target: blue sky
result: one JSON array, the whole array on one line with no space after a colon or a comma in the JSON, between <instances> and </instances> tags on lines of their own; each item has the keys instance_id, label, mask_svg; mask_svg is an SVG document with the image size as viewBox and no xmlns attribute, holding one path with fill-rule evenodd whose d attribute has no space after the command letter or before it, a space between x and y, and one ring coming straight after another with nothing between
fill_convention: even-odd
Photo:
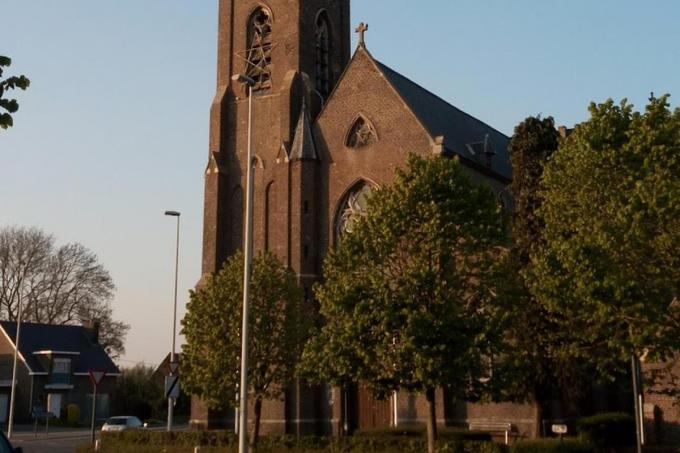
<instances>
[{"instance_id":1,"label":"blue sky","mask_svg":"<svg viewBox=\"0 0 680 453\"><path fill-rule=\"evenodd\" d=\"M33 80L29 91L19 94L22 109L15 117L16 127L0 134L0 225L38 226L56 235L59 242L79 241L97 253L118 286L114 304L116 315L132 325L122 366L144 361L155 365L169 348L173 274L174 223L162 211L173 208L182 212L180 303L184 305L189 290L199 279L202 220L202 177L207 158L208 114L214 90L217 29L217 0L0 0L3 21L0 31L0 54L13 58L12 73L25 73ZM515 124L530 114L553 115L559 124L572 125L586 118L588 102L627 97L641 109L651 92L676 94L670 101L677 106L680 95L680 2L669 0L574 0L570 1L508 0L353 0L351 22L368 21L367 44L374 56L447 100L510 135Z\"/></svg>"}]
</instances>

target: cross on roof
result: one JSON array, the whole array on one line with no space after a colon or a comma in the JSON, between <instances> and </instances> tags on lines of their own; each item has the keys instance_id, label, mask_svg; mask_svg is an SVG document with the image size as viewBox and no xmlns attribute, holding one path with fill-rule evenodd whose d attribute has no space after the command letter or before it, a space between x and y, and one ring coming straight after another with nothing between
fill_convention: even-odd
<instances>
[{"instance_id":1,"label":"cross on roof","mask_svg":"<svg viewBox=\"0 0 680 453\"><path fill-rule=\"evenodd\" d=\"M359 34L359 44L361 45L365 45L365 33L369 28L368 24L361 22L357 28L355 32Z\"/></svg>"}]
</instances>

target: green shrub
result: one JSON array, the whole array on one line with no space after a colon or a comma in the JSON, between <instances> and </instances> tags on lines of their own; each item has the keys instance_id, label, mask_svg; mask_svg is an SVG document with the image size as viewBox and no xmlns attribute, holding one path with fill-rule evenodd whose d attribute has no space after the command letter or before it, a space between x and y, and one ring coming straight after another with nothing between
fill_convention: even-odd
<instances>
[{"instance_id":1,"label":"green shrub","mask_svg":"<svg viewBox=\"0 0 680 453\"><path fill-rule=\"evenodd\" d=\"M394 428L381 428L373 429L357 430L354 434L355 437L371 437L375 438L396 437L421 437L425 435L425 427L418 425L409 426Z\"/></svg>"},{"instance_id":2,"label":"green shrub","mask_svg":"<svg viewBox=\"0 0 680 453\"><path fill-rule=\"evenodd\" d=\"M425 438L414 435L401 435L397 433L385 432L379 435L375 433L342 438L322 437L266 436L261 437L258 444L257 453L319 453L323 452L340 453L420 453L427 450ZM173 432L138 430L119 433L103 433L101 451L105 453L110 452L144 452L155 453L161 450L174 453L191 452L194 446L209 447L204 450L208 452L231 453L237 451L237 438L233 433L221 431ZM444 440L438 442L437 451L441 453L507 453L507 447L491 442L460 440Z\"/></svg>"},{"instance_id":3,"label":"green shrub","mask_svg":"<svg viewBox=\"0 0 680 453\"><path fill-rule=\"evenodd\" d=\"M562 440L556 439L541 439L537 440L528 440L518 442L511 447L510 452L513 453L594 453L595 449L592 445L580 440L574 439L566 439Z\"/></svg>"},{"instance_id":4,"label":"green shrub","mask_svg":"<svg viewBox=\"0 0 680 453\"><path fill-rule=\"evenodd\" d=\"M71 425L76 425L80 422L81 414L80 407L76 404L69 404L67 407L67 422Z\"/></svg>"},{"instance_id":5,"label":"green shrub","mask_svg":"<svg viewBox=\"0 0 680 453\"><path fill-rule=\"evenodd\" d=\"M601 449L634 445L636 441L636 431L635 422L632 416L624 413L605 413L583 418L578 422L577 427L581 439L592 444Z\"/></svg>"},{"instance_id":6,"label":"green shrub","mask_svg":"<svg viewBox=\"0 0 680 453\"><path fill-rule=\"evenodd\" d=\"M364 430L359 430L354 433L354 436L364 438L368 437L373 438L426 438L425 426L417 425L394 428L387 428ZM454 427L444 427L438 429L438 433L440 441L465 441L488 442L493 440L491 433L479 431L470 431L464 428Z\"/></svg>"}]
</instances>

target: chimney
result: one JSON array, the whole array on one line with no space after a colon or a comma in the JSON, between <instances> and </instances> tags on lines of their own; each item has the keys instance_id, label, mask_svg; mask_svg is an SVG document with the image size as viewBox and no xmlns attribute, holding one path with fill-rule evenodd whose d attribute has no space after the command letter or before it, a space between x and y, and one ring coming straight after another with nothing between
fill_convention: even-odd
<instances>
[{"instance_id":1,"label":"chimney","mask_svg":"<svg viewBox=\"0 0 680 453\"><path fill-rule=\"evenodd\" d=\"M93 344L98 344L99 342L100 320L95 319L82 320L82 326L86 329L88 333L88 337Z\"/></svg>"}]
</instances>

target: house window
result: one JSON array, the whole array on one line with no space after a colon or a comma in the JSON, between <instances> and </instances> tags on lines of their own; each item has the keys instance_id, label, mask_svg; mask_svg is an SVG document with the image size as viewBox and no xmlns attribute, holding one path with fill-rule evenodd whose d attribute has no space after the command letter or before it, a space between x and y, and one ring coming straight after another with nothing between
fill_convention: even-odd
<instances>
[{"instance_id":1,"label":"house window","mask_svg":"<svg viewBox=\"0 0 680 453\"><path fill-rule=\"evenodd\" d=\"M376 130L367 119L360 115L354 122L347 135L346 146L350 148L358 148L376 143L378 140Z\"/></svg>"},{"instance_id":2,"label":"house window","mask_svg":"<svg viewBox=\"0 0 680 453\"><path fill-rule=\"evenodd\" d=\"M316 24L316 89L323 98L327 99L330 93L330 36L328 16L324 10L318 16Z\"/></svg>"},{"instance_id":3,"label":"house window","mask_svg":"<svg viewBox=\"0 0 680 453\"><path fill-rule=\"evenodd\" d=\"M253 88L254 91L263 90L271 88L271 58L273 46L272 41L272 15L270 11L264 7L260 7L254 11L250 17L248 22L246 59L247 63L246 74L256 82Z\"/></svg>"},{"instance_id":4,"label":"house window","mask_svg":"<svg viewBox=\"0 0 680 453\"><path fill-rule=\"evenodd\" d=\"M70 374L70 368L71 360L67 358L54 358L53 363L52 370L53 374Z\"/></svg>"},{"instance_id":5,"label":"house window","mask_svg":"<svg viewBox=\"0 0 680 453\"><path fill-rule=\"evenodd\" d=\"M54 358L52 362L52 372L50 382L52 384L70 384L71 363L71 359L67 358Z\"/></svg>"}]
</instances>

